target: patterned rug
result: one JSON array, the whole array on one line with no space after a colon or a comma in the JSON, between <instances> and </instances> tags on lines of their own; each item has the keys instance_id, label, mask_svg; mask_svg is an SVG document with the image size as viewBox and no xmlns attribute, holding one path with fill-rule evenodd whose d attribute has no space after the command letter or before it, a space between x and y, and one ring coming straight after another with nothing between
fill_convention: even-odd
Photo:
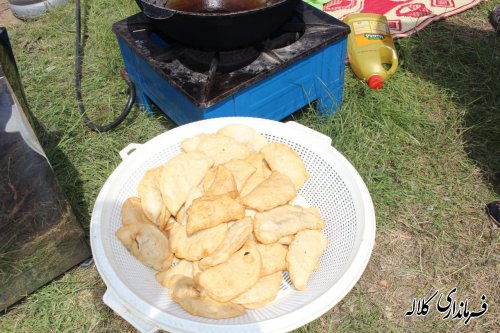
<instances>
[{"instance_id":1,"label":"patterned rug","mask_svg":"<svg viewBox=\"0 0 500 333\"><path fill-rule=\"evenodd\" d=\"M348 14L361 12L382 14L387 17L393 38L405 37L417 31L422 29L431 23L438 20L464 11L480 3L482 0L379 0L303 0L306 2L322 10L339 19L345 18Z\"/></svg>"}]
</instances>

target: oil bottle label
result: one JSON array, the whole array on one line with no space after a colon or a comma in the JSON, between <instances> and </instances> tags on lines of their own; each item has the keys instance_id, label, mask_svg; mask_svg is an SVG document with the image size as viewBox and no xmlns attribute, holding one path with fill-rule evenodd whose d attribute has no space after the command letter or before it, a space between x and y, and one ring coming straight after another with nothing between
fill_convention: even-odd
<instances>
[{"instance_id":1,"label":"oil bottle label","mask_svg":"<svg viewBox=\"0 0 500 333\"><path fill-rule=\"evenodd\" d=\"M383 41L391 42L391 37L388 25L384 22L374 21L354 21L353 24L355 39L358 46L362 46Z\"/></svg>"}]
</instances>

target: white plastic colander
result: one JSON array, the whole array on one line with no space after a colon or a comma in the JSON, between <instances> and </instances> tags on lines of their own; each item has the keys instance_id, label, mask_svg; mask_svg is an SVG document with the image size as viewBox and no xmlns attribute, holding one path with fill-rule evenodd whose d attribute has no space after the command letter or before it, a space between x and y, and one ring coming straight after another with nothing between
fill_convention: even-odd
<instances>
[{"instance_id":1,"label":"white plastic colander","mask_svg":"<svg viewBox=\"0 0 500 333\"><path fill-rule=\"evenodd\" d=\"M181 126L166 132L141 145L133 144L124 149L120 154L124 160L114 171L104 185L95 203L91 221L91 242L94 259L98 270L107 287L103 300L113 310L142 332L154 332L161 329L171 332L273 332L286 332L306 324L328 311L347 294L360 278L369 260L375 241L375 218L373 204L367 188L356 170L338 151L331 147L331 138L293 122L283 123L270 120L254 118L229 117L205 120ZM190 315L168 297L168 290L155 281L155 271L143 265L128 252L114 235L121 225L121 206L128 197L137 195L137 186L146 170L161 165L180 152L180 142L184 139L202 133L215 133L219 128L233 123L239 123L252 127L264 135L269 140L286 144L296 151L303 159L310 178L299 192L300 197L309 205L317 207L326 223L324 231L328 238L328 246L320 261L320 268L311 276L306 290L301 292L294 290L286 273L277 300L260 309L248 310L242 316L230 319L214 320Z\"/></svg>"}]
</instances>

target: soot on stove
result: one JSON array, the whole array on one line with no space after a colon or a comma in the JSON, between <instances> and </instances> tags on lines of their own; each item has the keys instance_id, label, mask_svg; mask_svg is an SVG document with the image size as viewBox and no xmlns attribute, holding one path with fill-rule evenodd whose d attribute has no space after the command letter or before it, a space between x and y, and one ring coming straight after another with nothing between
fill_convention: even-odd
<instances>
[{"instance_id":1,"label":"soot on stove","mask_svg":"<svg viewBox=\"0 0 500 333\"><path fill-rule=\"evenodd\" d=\"M345 37L349 32L349 27L331 16L301 2L297 7L293 17L267 39L250 46L234 50L222 51L195 49L187 47L162 35L141 12L113 25L113 30L124 43L155 71L187 97L198 107L207 108L243 89L267 78L302 60L325 47Z\"/></svg>"},{"instance_id":2,"label":"soot on stove","mask_svg":"<svg viewBox=\"0 0 500 333\"><path fill-rule=\"evenodd\" d=\"M299 16L295 15L292 20L287 23L265 40L261 42L242 48L221 51L197 49L185 46L175 41L170 41L160 33L153 30L146 24L140 29L134 24L130 24L130 33L139 41L148 42L154 46L150 48L152 52L151 57L157 60L167 62L177 59L185 66L193 71L202 72L210 72L229 73L246 66L253 62L264 52L282 48L291 45L297 41L303 36L306 26L304 22Z\"/></svg>"}]
</instances>

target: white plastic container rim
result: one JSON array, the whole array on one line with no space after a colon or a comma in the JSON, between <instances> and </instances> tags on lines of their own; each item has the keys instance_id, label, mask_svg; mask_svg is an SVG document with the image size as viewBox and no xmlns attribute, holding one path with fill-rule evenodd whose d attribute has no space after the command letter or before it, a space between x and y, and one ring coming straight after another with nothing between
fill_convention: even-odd
<instances>
[{"instance_id":1,"label":"white plastic container rim","mask_svg":"<svg viewBox=\"0 0 500 333\"><path fill-rule=\"evenodd\" d=\"M12 0L8 0L9 7L14 15L19 18L24 20L35 19L42 15L46 12L56 7L61 6L67 4L67 0L47 0L35 2L30 3L26 4L21 1Z\"/></svg>"},{"instance_id":2,"label":"white plastic container rim","mask_svg":"<svg viewBox=\"0 0 500 333\"><path fill-rule=\"evenodd\" d=\"M96 200L91 219L91 245L96 266L107 287L103 300L107 305L141 332L155 332L161 329L179 333L198 332L268 332L272 333L287 332L302 326L321 316L339 302L354 286L360 278L368 263L374 246L376 226L374 207L368 190L360 175L342 154L332 147L330 138L313 130L294 122L282 123L265 119L241 117L226 117L199 121L181 126L168 131L152 139L143 145L131 144L121 151L120 156L125 159L115 170L105 183ZM331 288L314 300L297 310L274 319L239 325L222 325L194 322L168 314L152 306L133 293L120 279L106 256L101 232L102 214L106 200L112 189L112 185L124 170L138 167L148 155L148 147L155 147L169 141L169 137L178 141L197 134L215 132L220 128L233 123L239 123L255 128L263 133L273 133L279 126L281 130L291 131L303 138L302 142L320 156L330 155L336 162L336 170L344 179L349 178L355 193L351 193L363 204L362 226L358 226L360 240L355 253L350 255L349 266Z\"/></svg>"}]
</instances>

